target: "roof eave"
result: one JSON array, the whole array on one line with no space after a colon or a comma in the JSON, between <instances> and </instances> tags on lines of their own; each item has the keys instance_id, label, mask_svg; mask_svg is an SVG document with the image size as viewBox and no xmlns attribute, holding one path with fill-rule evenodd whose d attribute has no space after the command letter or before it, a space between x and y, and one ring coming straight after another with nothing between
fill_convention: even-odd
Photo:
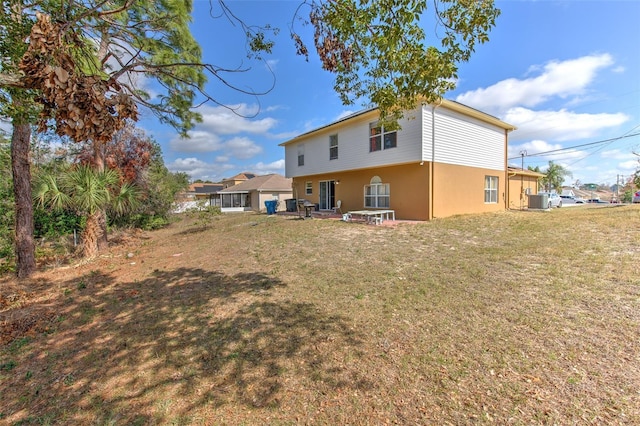
<instances>
[{"instance_id":1,"label":"roof eave","mask_svg":"<svg viewBox=\"0 0 640 426\"><path fill-rule=\"evenodd\" d=\"M501 128L509 132L516 130L516 126L512 125L486 113L454 101L450 101L445 99L442 99L434 104L466 115ZM321 131L326 131L332 128L337 127L348 121L350 121L358 117L365 116L368 114L373 115L378 113L379 108L374 107L352 114L334 122L309 131L295 137L294 138L279 144L279 146L286 146L303 140Z\"/></svg>"},{"instance_id":2,"label":"roof eave","mask_svg":"<svg viewBox=\"0 0 640 426\"><path fill-rule=\"evenodd\" d=\"M455 111L488 123L495 125L509 131L513 131L517 129L517 127L486 113L463 104L453 101L443 99L436 104Z\"/></svg>"},{"instance_id":3,"label":"roof eave","mask_svg":"<svg viewBox=\"0 0 640 426\"><path fill-rule=\"evenodd\" d=\"M295 137L294 138L279 144L279 146L286 146L304 139L321 131L325 131L339 126L346 122L356 118L368 115L368 114L373 115L377 114L379 108L371 108L361 111L355 113L333 122L328 124L304 133Z\"/></svg>"}]
</instances>

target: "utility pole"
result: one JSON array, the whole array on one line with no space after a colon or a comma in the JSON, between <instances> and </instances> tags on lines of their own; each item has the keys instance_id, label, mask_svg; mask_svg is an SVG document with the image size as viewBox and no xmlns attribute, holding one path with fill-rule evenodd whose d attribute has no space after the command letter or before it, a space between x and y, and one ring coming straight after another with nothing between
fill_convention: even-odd
<instances>
[{"instance_id":1,"label":"utility pole","mask_svg":"<svg viewBox=\"0 0 640 426\"><path fill-rule=\"evenodd\" d=\"M524 206L524 183L523 185L524 177L524 156L528 155L526 150L522 150L521 152L520 150L521 160L521 181L520 206L520 210L523 210Z\"/></svg>"}]
</instances>

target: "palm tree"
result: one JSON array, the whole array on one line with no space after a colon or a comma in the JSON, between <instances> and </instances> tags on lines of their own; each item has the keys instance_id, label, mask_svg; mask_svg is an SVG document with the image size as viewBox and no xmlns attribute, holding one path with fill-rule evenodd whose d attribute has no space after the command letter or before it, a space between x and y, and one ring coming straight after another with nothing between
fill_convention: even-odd
<instances>
[{"instance_id":1,"label":"palm tree","mask_svg":"<svg viewBox=\"0 0 640 426\"><path fill-rule=\"evenodd\" d=\"M125 214L137 205L138 192L135 186L129 183L121 183L118 172L112 169L98 171L88 165L79 165L57 174L45 172L38 176L33 198L42 207L56 210L71 209L78 214L86 217L86 223L81 235L83 246L83 256L89 258L95 257L98 251L98 240L101 231L100 222L102 212L106 210L113 214L118 215Z\"/></svg>"},{"instance_id":2,"label":"palm tree","mask_svg":"<svg viewBox=\"0 0 640 426\"><path fill-rule=\"evenodd\" d=\"M554 190L560 194L562 191L562 186L564 181L566 177L572 177L572 173L564 167L562 165L554 163L553 161L549 161L549 165L546 171L546 176L542 179L543 183L549 191Z\"/></svg>"}]
</instances>

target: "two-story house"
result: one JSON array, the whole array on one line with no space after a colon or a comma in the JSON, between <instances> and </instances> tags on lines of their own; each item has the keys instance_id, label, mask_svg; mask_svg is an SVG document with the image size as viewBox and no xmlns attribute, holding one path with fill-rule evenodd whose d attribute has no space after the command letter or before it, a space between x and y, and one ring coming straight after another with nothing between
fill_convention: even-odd
<instances>
[{"instance_id":1,"label":"two-story house","mask_svg":"<svg viewBox=\"0 0 640 426\"><path fill-rule=\"evenodd\" d=\"M365 110L296 137L281 144L285 149L285 168L287 177L293 178L293 197L319 203L320 210L330 210L341 200L341 210L393 209L398 219L413 220L427 220L459 214L499 211L508 208L507 136L515 127L487 114L456 102L443 100L434 104L425 104L407 113L400 122L401 130L389 131L378 123L379 113L377 108Z\"/></svg>"}]
</instances>

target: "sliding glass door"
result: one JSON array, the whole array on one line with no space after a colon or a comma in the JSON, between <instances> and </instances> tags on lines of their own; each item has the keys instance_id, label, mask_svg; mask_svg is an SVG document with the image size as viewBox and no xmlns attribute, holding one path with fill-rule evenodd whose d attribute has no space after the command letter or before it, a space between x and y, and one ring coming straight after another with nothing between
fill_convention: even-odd
<instances>
[{"instance_id":1,"label":"sliding glass door","mask_svg":"<svg viewBox=\"0 0 640 426\"><path fill-rule=\"evenodd\" d=\"M319 200L319 206L320 210L329 210L335 206L335 181L331 180L332 181L320 181Z\"/></svg>"}]
</instances>

